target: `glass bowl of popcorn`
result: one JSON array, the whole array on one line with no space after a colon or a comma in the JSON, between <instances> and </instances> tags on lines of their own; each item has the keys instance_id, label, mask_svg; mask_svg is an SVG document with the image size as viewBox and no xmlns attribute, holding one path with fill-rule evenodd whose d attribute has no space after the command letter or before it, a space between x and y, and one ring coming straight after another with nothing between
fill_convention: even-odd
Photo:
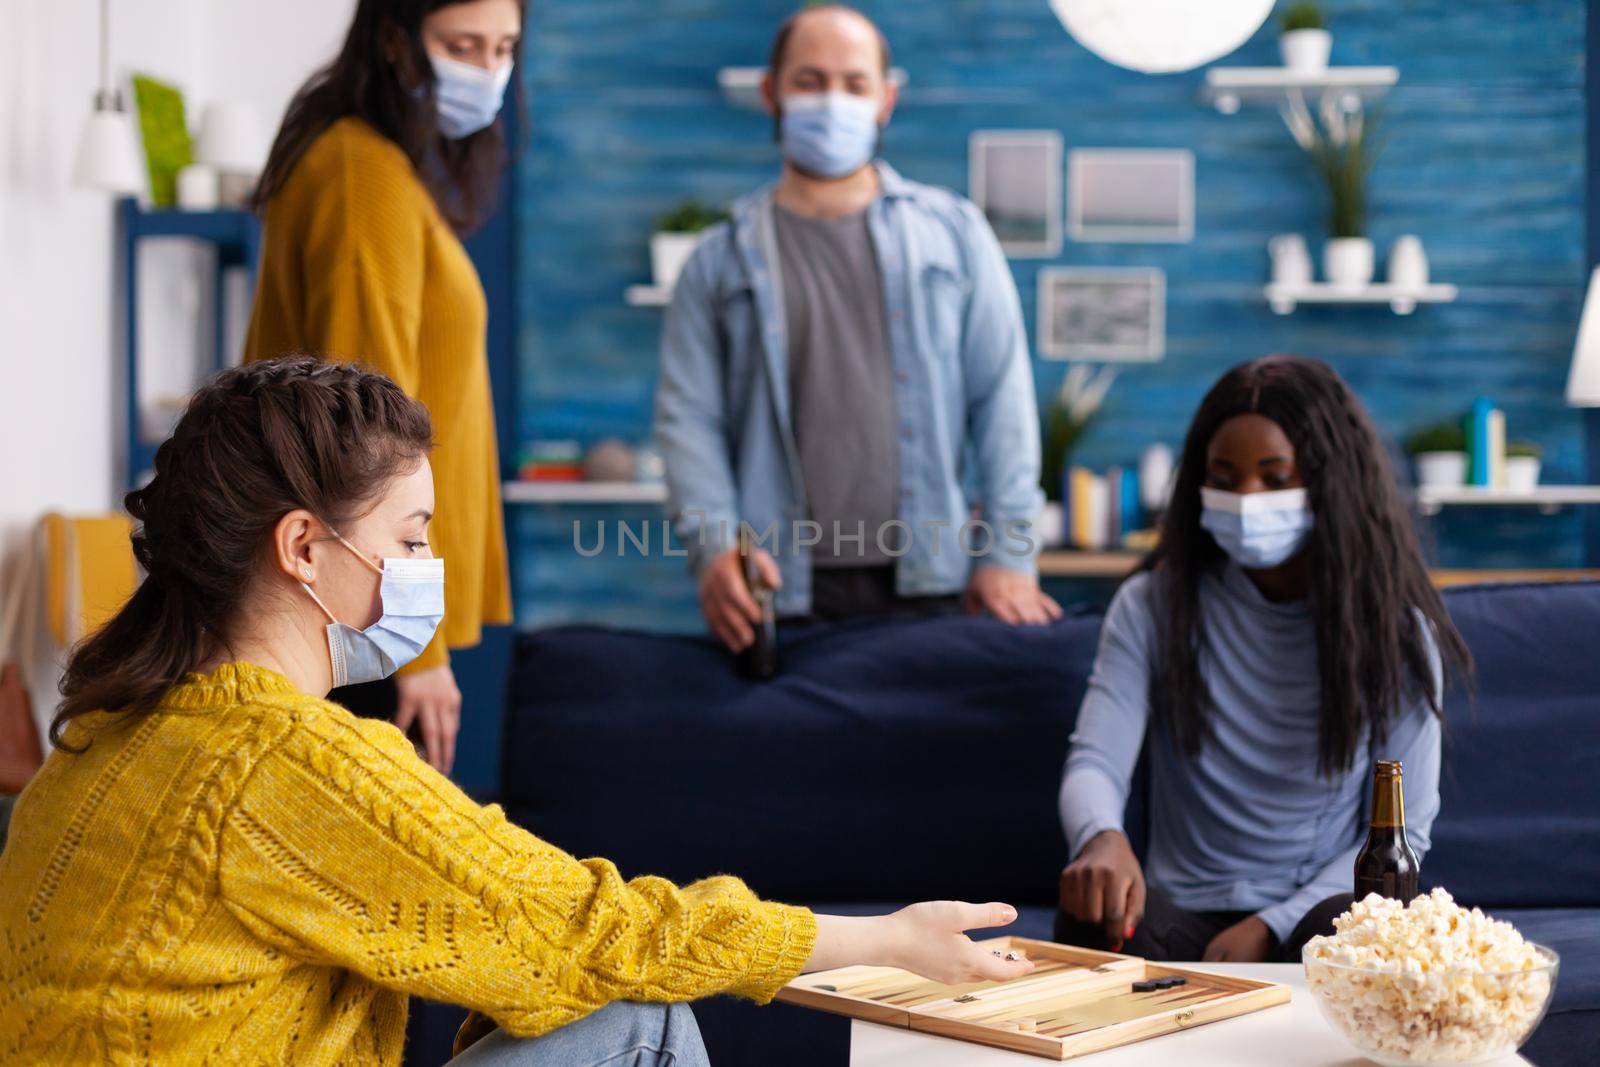
<instances>
[{"instance_id":1,"label":"glass bowl of popcorn","mask_svg":"<svg viewBox=\"0 0 1600 1067\"><path fill-rule=\"evenodd\" d=\"M1312 939L1302 953L1309 988L1324 1018L1363 1054L1384 1065L1444 1064L1463 1065L1485 1063L1513 1053L1530 1037L1544 1017L1555 986L1560 959L1552 949L1525 940L1511 925L1457 905L1443 889L1436 889L1405 904L1370 894L1335 921L1335 934Z\"/></svg>"}]
</instances>

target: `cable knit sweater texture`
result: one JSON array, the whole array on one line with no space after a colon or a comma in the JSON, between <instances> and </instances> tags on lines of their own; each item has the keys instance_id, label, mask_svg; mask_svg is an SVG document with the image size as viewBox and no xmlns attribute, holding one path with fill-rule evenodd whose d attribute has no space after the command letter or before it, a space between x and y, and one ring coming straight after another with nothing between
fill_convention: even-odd
<instances>
[{"instance_id":1,"label":"cable knit sweater texture","mask_svg":"<svg viewBox=\"0 0 1600 1067\"><path fill-rule=\"evenodd\" d=\"M0 874L0 1063L160 1063L396 1064L400 1061L409 993L472 1007L518 1036L544 1033L617 999L676 1001L727 991L765 1002L803 967L815 941L815 919L807 910L758 900L736 877L714 877L681 888L655 877L624 881L610 861L576 859L507 822L498 806L479 806L421 760L398 730L308 695L274 672L241 662L187 679L148 716L83 716L66 739L85 753L55 752L18 802Z\"/></svg>"}]
</instances>

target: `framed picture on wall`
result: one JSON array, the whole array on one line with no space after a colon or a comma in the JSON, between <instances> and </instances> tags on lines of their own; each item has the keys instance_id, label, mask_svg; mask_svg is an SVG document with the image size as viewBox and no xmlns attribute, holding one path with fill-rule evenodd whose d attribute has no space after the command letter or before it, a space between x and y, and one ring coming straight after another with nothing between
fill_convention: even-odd
<instances>
[{"instance_id":1,"label":"framed picture on wall","mask_svg":"<svg viewBox=\"0 0 1600 1067\"><path fill-rule=\"evenodd\" d=\"M1007 256L1015 258L1054 257L1061 249L1062 190L1061 185L1063 143L1059 132L1046 130L974 131L969 140L969 190L971 198L983 212Z\"/></svg>"},{"instance_id":2,"label":"framed picture on wall","mask_svg":"<svg viewBox=\"0 0 1600 1067\"><path fill-rule=\"evenodd\" d=\"M1058 267L1039 270L1037 285L1037 352L1041 358L1065 360L1151 362L1162 359L1165 345L1165 288L1163 271L1156 268L1074 268Z\"/></svg>"},{"instance_id":3,"label":"framed picture on wall","mask_svg":"<svg viewBox=\"0 0 1600 1067\"><path fill-rule=\"evenodd\" d=\"M1191 241L1194 230L1194 153L1180 149L1073 149L1068 157L1067 230L1074 241L1178 243Z\"/></svg>"}]
</instances>

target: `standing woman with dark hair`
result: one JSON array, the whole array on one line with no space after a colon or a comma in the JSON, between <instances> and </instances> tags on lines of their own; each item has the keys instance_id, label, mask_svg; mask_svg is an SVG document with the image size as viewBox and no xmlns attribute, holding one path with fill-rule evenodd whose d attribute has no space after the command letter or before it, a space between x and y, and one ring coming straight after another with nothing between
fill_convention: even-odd
<instances>
[{"instance_id":1,"label":"standing woman with dark hair","mask_svg":"<svg viewBox=\"0 0 1600 1067\"><path fill-rule=\"evenodd\" d=\"M57 747L19 800L0 867L0 1063L204 1065L222 1062L320 1067L399 1064L410 994L470 1007L499 1026L457 1058L463 1066L704 1067L707 1058L687 1000L725 992L765 1002L801 971L864 963L903 967L942 982L1018 978L1033 967L975 945L961 931L1013 921L1006 904L920 903L882 917L836 917L758 899L736 877L716 876L682 887L649 875L626 881L608 860L574 858L476 803L419 757L392 724L359 718L324 698L342 664L392 669L425 647L441 615L447 562L432 557L428 533L436 508L428 412L385 377L357 367L298 358L236 367L201 389L155 458L153 480L126 498L145 578L126 605L71 654L52 731Z\"/></svg>"},{"instance_id":2,"label":"standing woman with dark hair","mask_svg":"<svg viewBox=\"0 0 1600 1067\"><path fill-rule=\"evenodd\" d=\"M1349 905L1356 854L1364 838L1373 759L1400 759L1405 768L1407 838L1420 857L1437 813L1443 676L1469 677L1470 657L1431 582L1378 436L1361 404L1331 367L1300 357L1268 357L1234 367L1205 396L1189 430L1158 545L1111 603L1067 762L1059 805L1073 860L1062 874L1057 939L1169 960L1298 961L1301 947ZM1151 798L1148 857L1141 867L1122 828L1134 764L1149 741Z\"/></svg>"},{"instance_id":3,"label":"standing woman with dark hair","mask_svg":"<svg viewBox=\"0 0 1600 1067\"><path fill-rule=\"evenodd\" d=\"M506 154L497 115L517 57L523 18L522 0L361 0L338 58L308 81L290 104L256 192L265 221L263 255L246 349L247 362L301 351L327 360L364 362L385 373L430 411L439 441L433 460L441 506L433 541L450 565L446 614L437 639L393 681L354 675L336 680L335 699L359 713L394 719L403 730L415 724L432 764L447 773L453 762L461 701L447 650L477 644L483 625L512 621L487 353L487 309L482 286L459 237L488 218Z\"/></svg>"}]
</instances>

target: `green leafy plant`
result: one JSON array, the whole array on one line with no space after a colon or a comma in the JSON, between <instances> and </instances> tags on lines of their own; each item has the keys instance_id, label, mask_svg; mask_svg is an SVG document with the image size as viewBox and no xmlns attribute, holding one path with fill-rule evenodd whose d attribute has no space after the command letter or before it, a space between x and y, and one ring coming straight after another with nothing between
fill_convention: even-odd
<instances>
[{"instance_id":1,"label":"green leafy plant","mask_svg":"<svg viewBox=\"0 0 1600 1067\"><path fill-rule=\"evenodd\" d=\"M1538 459L1542 457L1543 449L1539 444L1528 441L1512 441L1507 444L1506 449L1507 458L1529 458Z\"/></svg>"},{"instance_id":2,"label":"green leafy plant","mask_svg":"<svg viewBox=\"0 0 1600 1067\"><path fill-rule=\"evenodd\" d=\"M1087 365L1075 363L1067 373L1054 399L1045 412L1041 469L1041 487L1049 501L1059 501L1062 497L1064 476L1072 449L1103 404L1106 396L1117 375L1116 368L1108 366L1096 372Z\"/></svg>"},{"instance_id":3,"label":"green leafy plant","mask_svg":"<svg viewBox=\"0 0 1600 1067\"><path fill-rule=\"evenodd\" d=\"M1333 94L1326 94L1315 117L1302 98L1292 93L1283 109L1284 119L1296 141L1307 154L1314 168L1327 186L1329 195L1329 233L1333 238L1364 237L1367 229L1366 182L1378 154L1375 136L1379 115L1365 113L1358 107L1351 111Z\"/></svg>"},{"instance_id":4,"label":"green leafy plant","mask_svg":"<svg viewBox=\"0 0 1600 1067\"><path fill-rule=\"evenodd\" d=\"M142 139L150 181L151 201L158 206L169 207L176 203L176 174L193 162L193 149L185 118L184 97L179 89L144 75L135 75L132 80Z\"/></svg>"},{"instance_id":5,"label":"green leafy plant","mask_svg":"<svg viewBox=\"0 0 1600 1067\"><path fill-rule=\"evenodd\" d=\"M1320 30L1326 28L1326 21L1320 6L1311 2L1294 3L1286 9L1281 19L1282 29L1285 33L1301 30Z\"/></svg>"},{"instance_id":6,"label":"green leafy plant","mask_svg":"<svg viewBox=\"0 0 1600 1067\"><path fill-rule=\"evenodd\" d=\"M729 218L726 211L712 208L697 201L691 200L683 203L673 210L658 216L655 221L655 232L668 233L697 233Z\"/></svg>"},{"instance_id":7,"label":"green leafy plant","mask_svg":"<svg viewBox=\"0 0 1600 1067\"><path fill-rule=\"evenodd\" d=\"M1406 449L1412 455L1443 452L1466 452L1466 436L1460 423L1442 422L1417 431L1407 440Z\"/></svg>"}]
</instances>

